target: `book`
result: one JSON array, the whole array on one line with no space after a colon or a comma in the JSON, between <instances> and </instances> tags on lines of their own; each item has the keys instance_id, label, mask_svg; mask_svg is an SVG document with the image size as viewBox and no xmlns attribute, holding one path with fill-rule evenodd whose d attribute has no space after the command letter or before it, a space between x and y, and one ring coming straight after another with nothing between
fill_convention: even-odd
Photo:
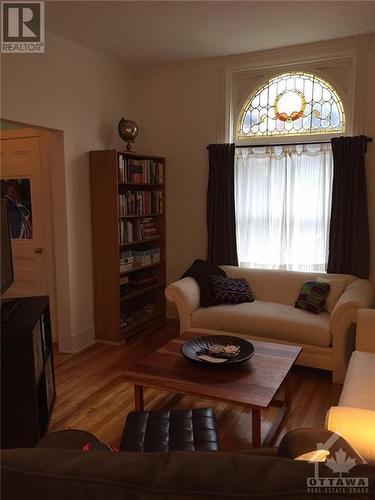
<instances>
[{"instance_id":1,"label":"book","mask_svg":"<svg viewBox=\"0 0 375 500\"><path fill-rule=\"evenodd\" d=\"M133 263L135 262L135 258L133 257L127 257L125 258L121 258L120 261L120 265L134 264Z\"/></svg>"},{"instance_id":2,"label":"book","mask_svg":"<svg viewBox=\"0 0 375 500\"><path fill-rule=\"evenodd\" d=\"M125 277L121 278L120 285L120 296L125 296L129 294L130 292L130 283L129 276L123 276Z\"/></svg>"},{"instance_id":3,"label":"book","mask_svg":"<svg viewBox=\"0 0 375 500\"><path fill-rule=\"evenodd\" d=\"M132 263L122 264L120 266L120 273L128 271L133 269L135 262L130 262Z\"/></svg>"},{"instance_id":4,"label":"book","mask_svg":"<svg viewBox=\"0 0 375 500\"><path fill-rule=\"evenodd\" d=\"M133 159L127 158L120 154L118 160L118 180L120 183L143 184L162 184L164 181L164 167L163 163L153 159Z\"/></svg>"},{"instance_id":5,"label":"book","mask_svg":"<svg viewBox=\"0 0 375 500\"><path fill-rule=\"evenodd\" d=\"M157 190L155 191L127 191L124 193L119 194L119 215L123 217L134 215L158 215L163 213L163 195L162 191Z\"/></svg>"},{"instance_id":6,"label":"book","mask_svg":"<svg viewBox=\"0 0 375 500\"><path fill-rule=\"evenodd\" d=\"M120 254L120 273L128 271L133 269L138 266L139 267L145 266L156 263L160 262L160 248L151 248L153 249L134 250L130 250L126 252Z\"/></svg>"},{"instance_id":7,"label":"book","mask_svg":"<svg viewBox=\"0 0 375 500\"><path fill-rule=\"evenodd\" d=\"M154 248L156 249L152 249L140 251L134 251L133 254L135 258L135 262L140 264L143 265L147 265L160 262L160 249L158 248Z\"/></svg>"},{"instance_id":8,"label":"book","mask_svg":"<svg viewBox=\"0 0 375 500\"><path fill-rule=\"evenodd\" d=\"M155 222L152 218L141 218L136 220L122 219L119 220L119 240L120 244L130 243L145 240L158 236L158 230L157 226Z\"/></svg>"}]
</instances>

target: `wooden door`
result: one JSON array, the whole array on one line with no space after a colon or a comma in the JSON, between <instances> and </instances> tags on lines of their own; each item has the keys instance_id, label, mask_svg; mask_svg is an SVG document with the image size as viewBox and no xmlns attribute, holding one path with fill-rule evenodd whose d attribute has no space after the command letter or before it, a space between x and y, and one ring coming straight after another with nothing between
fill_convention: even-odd
<instances>
[{"instance_id":1,"label":"wooden door","mask_svg":"<svg viewBox=\"0 0 375 500\"><path fill-rule=\"evenodd\" d=\"M43 203L39 137L26 137L28 138L6 139L1 139L1 196L7 198L12 237L13 262L15 282L2 297L7 298L48 294L48 281L44 224L45 226L45 211L49 207Z\"/></svg>"}]
</instances>

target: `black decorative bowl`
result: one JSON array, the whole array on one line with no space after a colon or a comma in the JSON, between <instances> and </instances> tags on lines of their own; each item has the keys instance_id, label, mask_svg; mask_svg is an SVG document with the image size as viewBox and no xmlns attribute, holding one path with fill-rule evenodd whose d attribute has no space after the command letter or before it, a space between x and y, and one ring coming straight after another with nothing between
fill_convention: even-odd
<instances>
[{"instance_id":1,"label":"black decorative bowl","mask_svg":"<svg viewBox=\"0 0 375 500\"><path fill-rule=\"evenodd\" d=\"M233 366L245 361L252 357L254 353L254 347L252 343L242 338L233 336L217 335L205 336L193 338L185 343L181 348L181 352L185 358L202 365L211 366L216 366L220 367L225 366ZM210 361L201 357L206 355L209 347L214 344L225 345L234 345L240 347L240 353L233 357L223 360L219 358L213 358L216 359L220 359L220 361Z\"/></svg>"}]
</instances>

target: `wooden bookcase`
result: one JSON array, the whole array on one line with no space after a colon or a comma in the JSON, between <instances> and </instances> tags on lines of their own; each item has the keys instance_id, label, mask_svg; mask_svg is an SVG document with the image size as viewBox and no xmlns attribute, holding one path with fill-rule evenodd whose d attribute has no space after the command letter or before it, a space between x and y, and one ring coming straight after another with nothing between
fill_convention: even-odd
<instances>
[{"instance_id":1,"label":"wooden bookcase","mask_svg":"<svg viewBox=\"0 0 375 500\"><path fill-rule=\"evenodd\" d=\"M165 323L165 159L160 157L121 152L114 150L90 151L90 168L94 285L95 321L96 339L103 341L120 343L141 332L152 331ZM120 260L123 258L137 261L125 265L125 269L120 272ZM152 168L155 175L155 165L159 165L158 172L163 174L157 178L150 173ZM129 226L133 229L133 241L127 241L126 234L131 232ZM156 249L160 249L160 259L156 252L150 252ZM134 173L138 166L142 173ZM128 174L124 176L124 167Z\"/></svg>"}]
</instances>

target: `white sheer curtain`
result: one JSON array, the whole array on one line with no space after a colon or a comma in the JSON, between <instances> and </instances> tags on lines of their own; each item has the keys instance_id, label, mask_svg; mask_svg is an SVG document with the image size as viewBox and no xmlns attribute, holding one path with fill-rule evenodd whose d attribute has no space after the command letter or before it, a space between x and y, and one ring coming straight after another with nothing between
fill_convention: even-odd
<instances>
[{"instance_id":1,"label":"white sheer curtain","mask_svg":"<svg viewBox=\"0 0 375 500\"><path fill-rule=\"evenodd\" d=\"M326 270L328 255L328 245L333 169L333 161L330 143L317 145L283 146L236 149L235 167L235 194L237 245L239 265L247 267L321 272Z\"/></svg>"}]
</instances>

